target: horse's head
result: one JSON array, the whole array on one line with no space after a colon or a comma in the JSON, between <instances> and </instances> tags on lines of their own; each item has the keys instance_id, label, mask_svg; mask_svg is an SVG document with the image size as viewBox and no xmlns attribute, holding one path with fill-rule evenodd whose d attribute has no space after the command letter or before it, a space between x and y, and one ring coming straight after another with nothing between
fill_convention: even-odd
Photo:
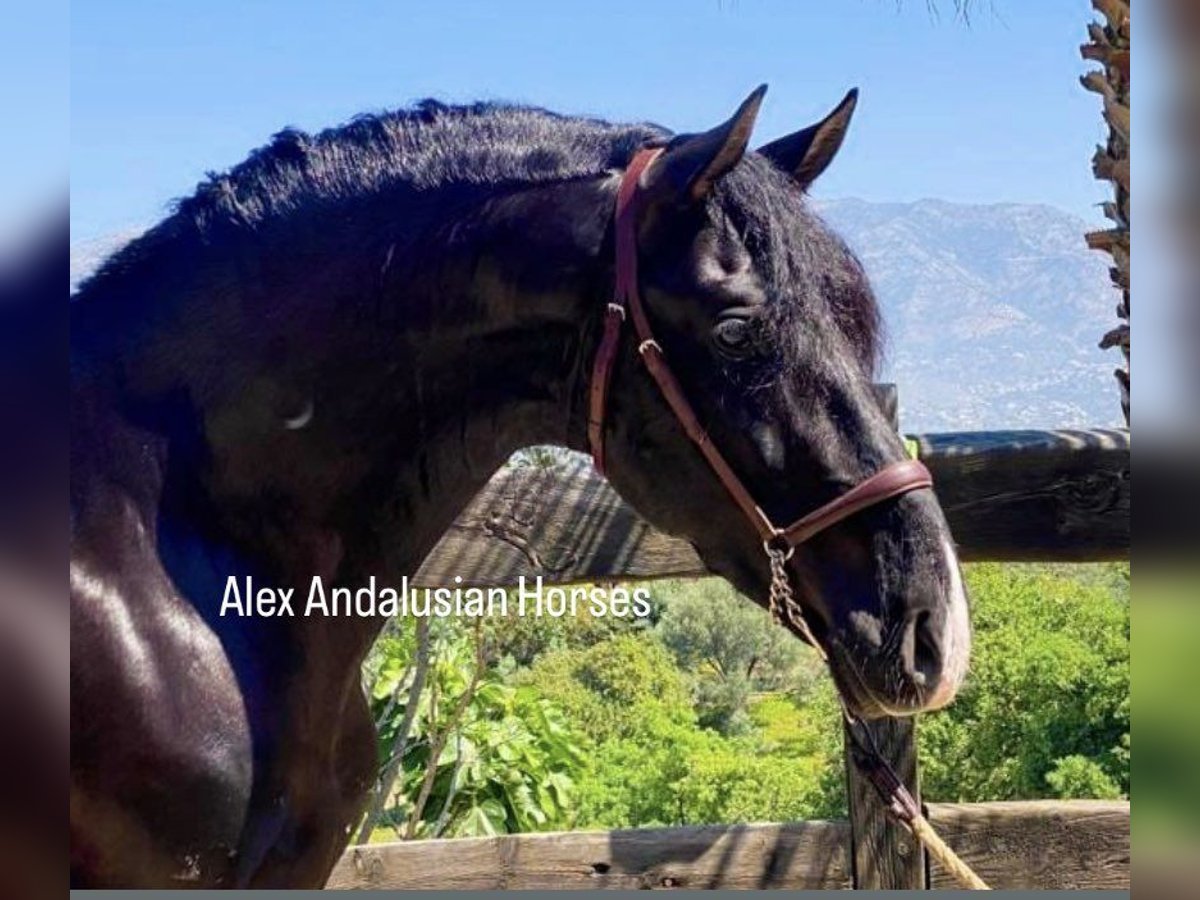
<instances>
[{"instance_id":1,"label":"horse's head","mask_svg":"<svg viewBox=\"0 0 1200 900\"><path fill-rule=\"evenodd\" d=\"M904 446L876 400L871 381L877 358L877 309L866 278L854 256L807 207L803 192L836 155L854 108L853 92L826 120L749 154L745 149L762 95L761 88L725 123L704 134L677 136L643 175L637 239L641 290L657 340L711 439L773 522L785 525L845 492L883 467L904 458ZM798 547L789 564L808 622L827 652L838 685L850 708L861 715L900 714L943 705L953 697L964 675L970 642L965 593L947 525L932 491L919 490L873 506L829 528ZM610 478L649 519L692 540L708 566L765 606L771 578L761 539L683 431L630 347L613 382L608 453Z\"/></svg>"}]
</instances>

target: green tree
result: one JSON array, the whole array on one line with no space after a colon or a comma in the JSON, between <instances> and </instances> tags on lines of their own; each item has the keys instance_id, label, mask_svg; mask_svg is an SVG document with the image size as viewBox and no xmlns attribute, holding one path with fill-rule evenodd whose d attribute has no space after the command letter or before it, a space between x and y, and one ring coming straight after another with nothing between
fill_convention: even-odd
<instances>
[{"instance_id":1,"label":"green tree","mask_svg":"<svg viewBox=\"0 0 1200 900\"><path fill-rule=\"evenodd\" d=\"M649 624L636 619L613 616L592 616L589 604L582 604L577 614L559 617L515 616L497 617L488 623L488 632L498 660L513 669L531 665L542 655L554 651L587 648L620 634L643 630Z\"/></svg>"},{"instance_id":2,"label":"green tree","mask_svg":"<svg viewBox=\"0 0 1200 900\"><path fill-rule=\"evenodd\" d=\"M732 739L700 724L686 675L654 634L622 635L589 648L549 654L538 661L526 677L590 737L587 768L579 780L577 824L584 827L627 827L828 816L838 791L822 773L834 767L840 745L826 718L837 726L836 704L830 692L820 712L799 708L787 697L780 698L776 716L791 716L793 730L810 732L796 740L767 742L754 733ZM834 737L823 741L821 731Z\"/></svg>"},{"instance_id":3,"label":"green tree","mask_svg":"<svg viewBox=\"0 0 1200 900\"><path fill-rule=\"evenodd\" d=\"M690 582L668 581L652 587L652 594L664 608L656 630L664 645L670 649L680 667L692 675L700 722L729 735L745 733L752 727L747 712L752 693L779 690L794 684L804 663L808 672L820 669L819 661L754 603L741 596L723 580L713 578Z\"/></svg>"},{"instance_id":4,"label":"green tree","mask_svg":"<svg viewBox=\"0 0 1200 900\"><path fill-rule=\"evenodd\" d=\"M623 737L649 737L670 726L695 727L695 716L686 677L663 646L649 634L624 634L590 647L547 654L536 662L524 679L565 712L576 725L596 742Z\"/></svg>"},{"instance_id":5,"label":"green tree","mask_svg":"<svg viewBox=\"0 0 1200 900\"><path fill-rule=\"evenodd\" d=\"M1121 796L1121 789L1107 770L1093 759L1076 754L1059 758L1052 769L1046 776L1046 782L1057 796L1067 798L1115 799Z\"/></svg>"},{"instance_id":6,"label":"green tree","mask_svg":"<svg viewBox=\"0 0 1200 900\"><path fill-rule=\"evenodd\" d=\"M426 684L419 692L413 683L418 643L411 627L396 628L382 638L364 670L373 689L384 759L410 718L396 787L386 799L385 823L414 836L483 834L569 827L623 827L835 817L846 815L839 706L831 680L800 645L716 581L656 585L660 621L652 628L592 621L503 620L474 629L450 621L432 623ZM923 717L919 727L924 793L930 800L981 800L1044 797L1115 797L1129 792L1129 648L1128 567L973 565L965 572L974 604L975 649L972 670L960 697L948 710ZM713 712L722 703L742 711L738 730ZM709 692L728 687L734 696L722 699Z\"/></svg>"},{"instance_id":7,"label":"green tree","mask_svg":"<svg viewBox=\"0 0 1200 900\"><path fill-rule=\"evenodd\" d=\"M751 706L751 718L756 728L760 755L774 761L798 761L814 782L805 792L809 808L807 818L830 818L845 817L847 813L844 772L841 707L832 681L828 677L807 682L792 693L763 696Z\"/></svg>"},{"instance_id":8,"label":"green tree","mask_svg":"<svg viewBox=\"0 0 1200 900\"><path fill-rule=\"evenodd\" d=\"M591 647L549 653L537 661L523 679L556 706L589 738L588 767L579 784L577 823L585 827L622 827L678 822L678 802L672 786L686 774L687 753L695 742L705 740L705 733L698 729L687 680L665 648L651 634L623 634Z\"/></svg>"},{"instance_id":9,"label":"green tree","mask_svg":"<svg viewBox=\"0 0 1200 900\"><path fill-rule=\"evenodd\" d=\"M972 801L1030 798L1127 795L1129 790L1129 616L1127 567L1079 567L978 564L967 568L967 581L973 598L974 646L971 672L957 700L946 710L923 718L919 730L924 793L929 799Z\"/></svg>"}]
</instances>

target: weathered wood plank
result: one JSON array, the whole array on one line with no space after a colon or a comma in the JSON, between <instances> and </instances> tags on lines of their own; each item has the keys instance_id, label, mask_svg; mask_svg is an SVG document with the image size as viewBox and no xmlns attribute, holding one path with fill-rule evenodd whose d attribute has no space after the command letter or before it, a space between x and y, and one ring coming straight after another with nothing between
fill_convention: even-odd
<instances>
[{"instance_id":1,"label":"weathered wood plank","mask_svg":"<svg viewBox=\"0 0 1200 900\"><path fill-rule=\"evenodd\" d=\"M451 585L456 575L470 586L514 585L520 576L560 583L703 575L708 573L690 544L651 528L592 468L589 458L572 454L552 468L506 468L497 473L442 538L416 574L415 582L421 586Z\"/></svg>"},{"instance_id":2,"label":"weathered wood plank","mask_svg":"<svg viewBox=\"0 0 1200 900\"><path fill-rule=\"evenodd\" d=\"M360 846L346 851L326 887L348 889L514 889L777 888L842 889L851 886L847 858L848 826L835 822L802 822L779 825L746 825L520 835L491 838L428 841Z\"/></svg>"},{"instance_id":3,"label":"weathered wood plank","mask_svg":"<svg viewBox=\"0 0 1200 900\"><path fill-rule=\"evenodd\" d=\"M918 454L933 472L938 496L964 560L1079 562L1129 558L1130 541L1130 442L1128 430L1057 430L962 433L918 436Z\"/></svg>"},{"instance_id":4,"label":"weathered wood plank","mask_svg":"<svg viewBox=\"0 0 1200 900\"><path fill-rule=\"evenodd\" d=\"M993 888L1014 889L1130 889L1130 804L1126 801L1024 801L971 804L930 804L929 820L955 851ZM930 867L930 886L935 889L958 888L953 878L934 862Z\"/></svg>"},{"instance_id":5,"label":"weathered wood plank","mask_svg":"<svg viewBox=\"0 0 1200 900\"><path fill-rule=\"evenodd\" d=\"M1128 431L1022 431L937 434L916 437L920 455L935 475L937 490L964 559L1074 561L1128 558L1130 539L1130 448ZM419 570L414 582L423 586L452 585L456 575L473 586L515 584L519 575L559 583L704 575L706 570L687 542L652 529L592 470L585 456L571 455L553 469L507 468L498 473L458 519Z\"/></svg>"},{"instance_id":6,"label":"weathered wood plank","mask_svg":"<svg viewBox=\"0 0 1200 900\"><path fill-rule=\"evenodd\" d=\"M327 887L356 889L641 888L849 888L849 828L845 822L797 823L545 834L368 845L349 849L336 866ZM929 817L940 832L994 889L1129 888L1129 803L1102 801L1030 801L1013 803L929 804ZM932 865L932 887L953 887L947 875Z\"/></svg>"}]
</instances>

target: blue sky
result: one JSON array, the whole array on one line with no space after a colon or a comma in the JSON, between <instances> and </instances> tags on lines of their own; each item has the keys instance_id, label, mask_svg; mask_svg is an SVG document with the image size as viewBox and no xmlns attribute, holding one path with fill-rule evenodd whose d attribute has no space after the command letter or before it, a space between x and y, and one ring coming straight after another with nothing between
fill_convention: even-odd
<instances>
[{"instance_id":1,"label":"blue sky","mask_svg":"<svg viewBox=\"0 0 1200 900\"><path fill-rule=\"evenodd\" d=\"M31 214L43 219L49 198L60 208L65 205L69 146L69 44L64 38L69 28L67 0L46 0L16 8L6 3L0 33L0 108L3 112L3 138L0 142L0 262L4 257L9 239L26 227Z\"/></svg>"},{"instance_id":2,"label":"blue sky","mask_svg":"<svg viewBox=\"0 0 1200 900\"><path fill-rule=\"evenodd\" d=\"M1077 54L1089 15L1087 0L977 0L969 27L954 18L952 0L941 0L941 15L931 15L924 0L657 0L458 2L228 2L180 3L109 0L75 4L71 12L71 188L73 239L85 239L156 221L209 170L228 168L285 125L317 130L364 111L403 106L428 95L447 100L507 99L615 119L656 121L678 131L706 128L726 117L745 94L761 81L771 85L757 131L761 142L813 122L856 84L863 91L855 126L837 163L817 186L818 195L901 201L929 197L975 202L1030 201L1049 203L1097 221L1104 192L1090 177L1089 156L1103 134L1098 101L1077 84L1086 66Z\"/></svg>"}]
</instances>

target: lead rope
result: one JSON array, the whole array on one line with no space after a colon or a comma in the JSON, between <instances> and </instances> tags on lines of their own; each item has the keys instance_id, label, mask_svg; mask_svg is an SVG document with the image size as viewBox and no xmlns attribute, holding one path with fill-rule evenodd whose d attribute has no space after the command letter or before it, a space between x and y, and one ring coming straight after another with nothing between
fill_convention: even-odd
<instances>
[{"instance_id":1,"label":"lead rope","mask_svg":"<svg viewBox=\"0 0 1200 900\"><path fill-rule=\"evenodd\" d=\"M851 755L855 765L874 787L887 811L922 844L930 855L964 887L973 890L990 890L987 884L943 840L922 813L913 796L880 752L869 729L841 703L842 712L847 722L852 742ZM829 659L824 649L816 639L793 592L786 565L795 548L779 549L768 542L763 545L770 563L769 611L774 621L785 627L789 625L804 637L828 666Z\"/></svg>"}]
</instances>

